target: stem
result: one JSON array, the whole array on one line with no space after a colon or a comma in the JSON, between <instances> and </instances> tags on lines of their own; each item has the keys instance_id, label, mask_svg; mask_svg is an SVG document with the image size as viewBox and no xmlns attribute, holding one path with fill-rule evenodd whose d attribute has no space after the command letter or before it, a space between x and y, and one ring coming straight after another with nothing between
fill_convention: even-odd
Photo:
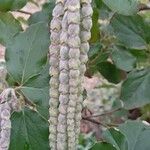
<instances>
[{"instance_id":1,"label":"stem","mask_svg":"<svg viewBox=\"0 0 150 150\"><path fill-rule=\"evenodd\" d=\"M22 87L22 85L18 86L13 89L16 91L21 89Z\"/></svg>"},{"instance_id":2,"label":"stem","mask_svg":"<svg viewBox=\"0 0 150 150\"><path fill-rule=\"evenodd\" d=\"M90 118L82 117L82 119L93 123L99 125L103 126L107 128L108 128L108 126L96 120Z\"/></svg>"},{"instance_id":3,"label":"stem","mask_svg":"<svg viewBox=\"0 0 150 150\"><path fill-rule=\"evenodd\" d=\"M32 13L21 10L17 10L17 12L26 14L27 15L32 15Z\"/></svg>"},{"instance_id":4,"label":"stem","mask_svg":"<svg viewBox=\"0 0 150 150\"><path fill-rule=\"evenodd\" d=\"M150 10L150 7L144 4L140 4L139 7L139 11L143 11Z\"/></svg>"},{"instance_id":5,"label":"stem","mask_svg":"<svg viewBox=\"0 0 150 150\"><path fill-rule=\"evenodd\" d=\"M118 108L118 109L113 110L109 112L105 112L101 114L97 114L89 116L83 117L87 119L88 118L98 117L103 116L110 115L115 112L120 110L122 108Z\"/></svg>"},{"instance_id":6,"label":"stem","mask_svg":"<svg viewBox=\"0 0 150 150\"><path fill-rule=\"evenodd\" d=\"M117 124L113 124L111 123L105 124L99 121L89 118L82 117L82 119L93 123L99 125L100 125L107 128L115 127L119 126Z\"/></svg>"}]
</instances>

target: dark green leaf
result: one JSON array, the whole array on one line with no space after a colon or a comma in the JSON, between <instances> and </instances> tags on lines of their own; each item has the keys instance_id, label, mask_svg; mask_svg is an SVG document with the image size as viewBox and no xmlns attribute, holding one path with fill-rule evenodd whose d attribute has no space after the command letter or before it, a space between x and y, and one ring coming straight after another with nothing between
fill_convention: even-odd
<instances>
[{"instance_id":1,"label":"dark green leaf","mask_svg":"<svg viewBox=\"0 0 150 150\"><path fill-rule=\"evenodd\" d=\"M128 71L126 72L133 70L131 69L135 68L136 60L136 58L128 51L120 47L115 47L113 50L112 55L112 59L114 62L114 63L117 67L118 68L122 70Z\"/></svg>"},{"instance_id":2,"label":"dark green leaf","mask_svg":"<svg viewBox=\"0 0 150 150\"><path fill-rule=\"evenodd\" d=\"M112 107L113 110L117 110L118 108L118 111L114 112L113 115L116 119L117 116L117 118L121 118L123 120L127 120L128 119L129 111L123 108L123 102L121 100L117 99L116 98L113 102Z\"/></svg>"},{"instance_id":3,"label":"dark green leaf","mask_svg":"<svg viewBox=\"0 0 150 150\"><path fill-rule=\"evenodd\" d=\"M11 142L10 145L9 150L49 150L48 133L49 135L48 128L48 122L46 117L46 120L39 114L38 113L28 109L24 109L22 112L13 114L11 119L12 121Z\"/></svg>"},{"instance_id":4,"label":"dark green leaf","mask_svg":"<svg viewBox=\"0 0 150 150\"><path fill-rule=\"evenodd\" d=\"M36 104L40 106L43 106L47 108L48 110L49 98L49 78L50 80L49 73L49 65L47 62L47 64L41 71L39 75L35 76L28 81L28 82L24 84L25 85L21 87L21 90L23 94L28 100L32 101Z\"/></svg>"},{"instance_id":5,"label":"dark green leaf","mask_svg":"<svg viewBox=\"0 0 150 150\"><path fill-rule=\"evenodd\" d=\"M135 49L131 50L130 51L135 58L136 56L137 62L141 62L145 63L146 61L150 61L149 60L148 52L145 50L140 51L142 50L133 50Z\"/></svg>"},{"instance_id":6,"label":"dark green leaf","mask_svg":"<svg viewBox=\"0 0 150 150\"><path fill-rule=\"evenodd\" d=\"M90 77L91 76L98 71L97 65L102 62L106 61L109 56L109 51L102 51L102 45L98 42L99 43L91 44L90 49L88 54L89 58L89 60L87 64L87 67L86 76Z\"/></svg>"},{"instance_id":7,"label":"dark green leaf","mask_svg":"<svg viewBox=\"0 0 150 150\"><path fill-rule=\"evenodd\" d=\"M124 134L128 142L128 150L149 150L150 148L150 141L149 143L150 135L150 126L148 126L144 124L140 121L127 121L127 122L121 125L120 126L119 128L120 132Z\"/></svg>"},{"instance_id":8,"label":"dark green leaf","mask_svg":"<svg viewBox=\"0 0 150 150\"><path fill-rule=\"evenodd\" d=\"M15 10L21 9L22 7L26 5L27 1L28 0L0 0L0 11L4 11Z\"/></svg>"},{"instance_id":9,"label":"dark green leaf","mask_svg":"<svg viewBox=\"0 0 150 150\"><path fill-rule=\"evenodd\" d=\"M96 143L90 150L116 150L116 148L111 145L111 144L103 142L98 142L100 143Z\"/></svg>"},{"instance_id":10,"label":"dark green leaf","mask_svg":"<svg viewBox=\"0 0 150 150\"><path fill-rule=\"evenodd\" d=\"M4 45L5 46L7 45L18 32L22 30L20 23L14 18L12 14L8 13L4 13L0 12L0 43Z\"/></svg>"},{"instance_id":11,"label":"dark green leaf","mask_svg":"<svg viewBox=\"0 0 150 150\"><path fill-rule=\"evenodd\" d=\"M121 99L124 103L126 109L132 109L134 108L143 106L150 103L150 91L149 93L150 85L150 68L147 68L143 70L136 70L130 73L125 81L122 86L121 95Z\"/></svg>"},{"instance_id":12,"label":"dark green leaf","mask_svg":"<svg viewBox=\"0 0 150 150\"><path fill-rule=\"evenodd\" d=\"M96 43L90 46L90 51L89 49L88 55L90 59L94 59L101 51L102 45L100 43Z\"/></svg>"},{"instance_id":13,"label":"dark green leaf","mask_svg":"<svg viewBox=\"0 0 150 150\"><path fill-rule=\"evenodd\" d=\"M95 144L96 140L96 139L93 135L92 133L87 133L89 134L80 134L79 139L78 138L79 142L78 149L81 150L83 150L88 149L88 150Z\"/></svg>"},{"instance_id":14,"label":"dark green leaf","mask_svg":"<svg viewBox=\"0 0 150 150\"><path fill-rule=\"evenodd\" d=\"M102 62L106 61L109 56L109 51L103 51L102 49L102 45L99 43L94 43L96 44L91 44L90 49L88 54L89 58L89 64L97 66L96 65Z\"/></svg>"},{"instance_id":15,"label":"dark green leaf","mask_svg":"<svg viewBox=\"0 0 150 150\"><path fill-rule=\"evenodd\" d=\"M28 21L29 21L29 23L30 25L36 23L40 22L44 22L49 23L52 17L52 12L54 5L54 3L52 2L48 3L46 3L43 5L43 9L41 11L37 12L32 15L31 16Z\"/></svg>"},{"instance_id":16,"label":"dark green leaf","mask_svg":"<svg viewBox=\"0 0 150 150\"><path fill-rule=\"evenodd\" d=\"M23 85L30 79L39 74L44 66L47 60L47 56L49 44L49 40L48 25L47 25L44 23L37 23L39 24L35 24L29 27L26 31L15 36L14 39L11 44L7 47L6 54L6 63L8 71L8 72L18 84Z\"/></svg>"},{"instance_id":17,"label":"dark green leaf","mask_svg":"<svg viewBox=\"0 0 150 150\"><path fill-rule=\"evenodd\" d=\"M102 6L102 0L94 0L96 6L99 10Z\"/></svg>"},{"instance_id":18,"label":"dark green leaf","mask_svg":"<svg viewBox=\"0 0 150 150\"><path fill-rule=\"evenodd\" d=\"M91 31L91 36L90 43L94 43L99 41L100 39L100 31L99 27L100 27L98 22L99 16L99 12L97 8L93 8L93 14L92 19L93 25Z\"/></svg>"},{"instance_id":19,"label":"dark green leaf","mask_svg":"<svg viewBox=\"0 0 150 150\"><path fill-rule=\"evenodd\" d=\"M128 147L126 139L124 135L120 132L119 131L119 130L113 128L109 128L111 129L106 130L103 134L104 139L109 143L113 145L114 145L114 147L118 150L128 150Z\"/></svg>"},{"instance_id":20,"label":"dark green leaf","mask_svg":"<svg viewBox=\"0 0 150 150\"><path fill-rule=\"evenodd\" d=\"M136 49L145 49L150 41L150 25L144 22L144 19L138 15L132 16L130 17L118 15L115 15L111 21L111 26L112 26L117 37L119 41L123 43L126 47Z\"/></svg>"},{"instance_id":21,"label":"dark green leaf","mask_svg":"<svg viewBox=\"0 0 150 150\"><path fill-rule=\"evenodd\" d=\"M12 87L13 86L19 87L17 92L24 95L24 99L30 103L34 103L37 109L37 112L32 111L27 109L23 109L22 113L14 113L12 117L12 132L11 139L10 150L49 150L48 139L48 113L49 91L49 64L47 60L48 47L49 45L49 39L48 26L44 23L39 23L31 26L24 32L19 34L15 36L12 42L7 49L6 54L6 62L8 70L8 80Z\"/></svg>"},{"instance_id":22,"label":"dark green leaf","mask_svg":"<svg viewBox=\"0 0 150 150\"><path fill-rule=\"evenodd\" d=\"M103 1L111 10L120 14L127 15L131 15L135 14L138 10L138 4L139 4L137 0L103 0Z\"/></svg>"},{"instance_id":23,"label":"dark green leaf","mask_svg":"<svg viewBox=\"0 0 150 150\"><path fill-rule=\"evenodd\" d=\"M103 63L99 63L97 66L97 68L102 75L110 82L115 83L119 83L122 79L122 74L121 70L117 69L116 66L109 62L101 62Z\"/></svg>"}]
</instances>

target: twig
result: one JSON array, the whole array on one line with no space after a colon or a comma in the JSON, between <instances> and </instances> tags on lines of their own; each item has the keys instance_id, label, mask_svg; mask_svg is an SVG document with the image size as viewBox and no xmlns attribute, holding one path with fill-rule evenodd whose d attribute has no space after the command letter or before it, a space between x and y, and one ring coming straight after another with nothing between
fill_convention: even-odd
<instances>
[{"instance_id":1,"label":"twig","mask_svg":"<svg viewBox=\"0 0 150 150\"><path fill-rule=\"evenodd\" d=\"M99 125L101 125L107 128L108 128L108 126L96 120L89 118L82 117L82 119L93 123Z\"/></svg>"},{"instance_id":2,"label":"twig","mask_svg":"<svg viewBox=\"0 0 150 150\"><path fill-rule=\"evenodd\" d=\"M117 127L119 125L115 124L105 124L99 121L89 118L82 117L82 119L93 123L99 125L100 125L107 128L113 127Z\"/></svg>"},{"instance_id":3,"label":"twig","mask_svg":"<svg viewBox=\"0 0 150 150\"><path fill-rule=\"evenodd\" d=\"M150 7L144 4L140 4L139 7L139 11L141 11L150 10Z\"/></svg>"},{"instance_id":4,"label":"twig","mask_svg":"<svg viewBox=\"0 0 150 150\"><path fill-rule=\"evenodd\" d=\"M110 115L115 112L121 110L121 108L119 108L108 112L100 113L102 114L97 114L89 116L83 117L86 118L90 118L103 116Z\"/></svg>"},{"instance_id":5,"label":"twig","mask_svg":"<svg viewBox=\"0 0 150 150\"><path fill-rule=\"evenodd\" d=\"M32 13L21 10L17 10L17 12L22 13L29 15L32 15Z\"/></svg>"}]
</instances>

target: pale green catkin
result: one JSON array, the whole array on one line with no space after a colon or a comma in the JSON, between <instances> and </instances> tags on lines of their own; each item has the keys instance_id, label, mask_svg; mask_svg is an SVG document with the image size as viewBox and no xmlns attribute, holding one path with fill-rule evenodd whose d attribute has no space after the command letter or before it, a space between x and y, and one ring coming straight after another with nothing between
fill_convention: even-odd
<instances>
[{"instance_id":1,"label":"pale green catkin","mask_svg":"<svg viewBox=\"0 0 150 150\"><path fill-rule=\"evenodd\" d=\"M10 141L11 129L11 121L10 119L12 110L13 111L20 111L20 109L18 103L17 96L16 98L15 92L14 90L9 88L9 89L4 90L1 94L0 97L0 150L8 150L9 148Z\"/></svg>"},{"instance_id":2,"label":"pale green catkin","mask_svg":"<svg viewBox=\"0 0 150 150\"><path fill-rule=\"evenodd\" d=\"M79 84L79 91L78 96L79 98L77 99L76 114L75 118L76 120L76 141L78 144L78 140L80 131L80 122L82 117L81 110L82 112L83 95L82 97L83 92L83 88L84 76L86 69L86 64L88 60L89 43L87 42L90 40L91 36L91 32L90 32L92 25L92 16L93 12L91 4L91 0L80 0L81 6L81 15L80 36L81 41L80 52L80 63L81 61L80 68L80 74L81 82Z\"/></svg>"},{"instance_id":3,"label":"pale green catkin","mask_svg":"<svg viewBox=\"0 0 150 150\"><path fill-rule=\"evenodd\" d=\"M60 35L62 27L61 25L62 17L64 13L64 0L57 0L56 3L56 5L54 9L52 14L53 16L50 27L51 37L50 36L51 41L50 50L50 77L51 75L50 84L50 106L49 110L50 116L49 120L50 124L49 129L50 134L49 137L49 143L51 150L56 150L57 148L57 133L58 115L59 96L59 90L58 92L59 84L59 62L60 44Z\"/></svg>"},{"instance_id":4,"label":"pale green catkin","mask_svg":"<svg viewBox=\"0 0 150 150\"><path fill-rule=\"evenodd\" d=\"M60 53L59 70L60 74L59 75L59 94L60 92L59 99L59 108L58 106L59 113L58 117L57 134L57 150L67 150L67 108L69 100L69 68L68 61L69 61L68 57L69 49L67 43L68 36L67 33L68 24L67 19L67 13L65 10L64 15L62 21L62 30L60 36L60 44L61 42ZM64 9L66 6L66 0L65 0L64 5Z\"/></svg>"},{"instance_id":5,"label":"pale green catkin","mask_svg":"<svg viewBox=\"0 0 150 150\"><path fill-rule=\"evenodd\" d=\"M57 0L56 5L53 12L53 18L51 24L51 35L50 58L50 73L51 77L50 84L50 110L50 125L49 129L50 133L49 139L50 141L50 148L53 150L77 150L78 137L80 132L80 126L82 106L83 99L82 97L83 89L83 85L82 85L86 68L86 63L88 58L87 54L89 49L89 45L88 41L91 35L90 31L92 24L92 9L90 0Z\"/></svg>"},{"instance_id":6,"label":"pale green catkin","mask_svg":"<svg viewBox=\"0 0 150 150\"><path fill-rule=\"evenodd\" d=\"M67 5L66 3L68 26L68 37L69 55L69 101L67 111L67 126L68 144L68 149L71 150L76 150L77 148L76 141L76 137L75 133L76 129L75 124L75 118L76 106L78 97L79 87L78 89L78 84L80 80L80 73L79 69L80 63L79 57L80 59L80 43L81 45L80 38L80 0L67 0Z\"/></svg>"}]
</instances>

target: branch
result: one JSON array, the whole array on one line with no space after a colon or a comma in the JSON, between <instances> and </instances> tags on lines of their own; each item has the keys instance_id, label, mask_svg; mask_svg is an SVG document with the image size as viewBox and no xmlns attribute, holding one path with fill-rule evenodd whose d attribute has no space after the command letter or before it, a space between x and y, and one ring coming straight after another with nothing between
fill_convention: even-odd
<instances>
[{"instance_id":1,"label":"branch","mask_svg":"<svg viewBox=\"0 0 150 150\"><path fill-rule=\"evenodd\" d=\"M26 14L27 15L32 15L32 13L21 10L17 10L17 12Z\"/></svg>"},{"instance_id":2,"label":"branch","mask_svg":"<svg viewBox=\"0 0 150 150\"><path fill-rule=\"evenodd\" d=\"M108 126L96 120L90 118L82 117L82 119L93 123L99 125L101 125L107 128L108 128Z\"/></svg>"},{"instance_id":3,"label":"branch","mask_svg":"<svg viewBox=\"0 0 150 150\"><path fill-rule=\"evenodd\" d=\"M99 125L100 125L107 128L113 127L117 127L119 125L115 124L103 124L102 122L89 118L82 117L82 119L93 123Z\"/></svg>"},{"instance_id":4,"label":"branch","mask_svg":"<svg viewBox=\"0 0 150 150\"><path fill-rule=\"evenodd\" d=\"M88 118L98 117L103 116L110 115L117 111L121 110L121 108L120 108L107 112L105 112L101 114L97 114L89 116L83 117L87 119Z\"/></svg>"},{"instance_id":5,"label":"branch","mask_svg":"<svg viewBox=\"0 0 150 150\"><path fill-rule=\"evenodd\" d=\"M150 7L144 4L140 4L139 7L139 11L141 11L150 10Z\"/></svg>"}]
</instances>

